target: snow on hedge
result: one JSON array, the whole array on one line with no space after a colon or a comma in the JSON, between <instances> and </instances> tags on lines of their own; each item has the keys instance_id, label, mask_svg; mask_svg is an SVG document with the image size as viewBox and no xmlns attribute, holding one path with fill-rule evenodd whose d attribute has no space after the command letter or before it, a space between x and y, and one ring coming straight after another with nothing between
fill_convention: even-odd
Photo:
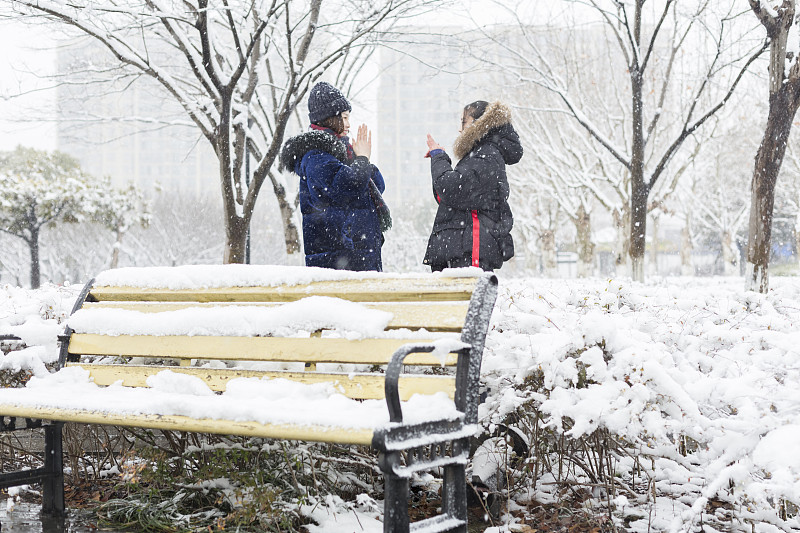
<instances>
[{"instance_id":1,"label":"snow on hedge","mask_svg":"<svg viewBox=\"0 0 800 533\"><path fill-rule=\"evenodd\" d=\"M81 287L77 285L67 286L46 285L36 290L29 290L2 284L0 288L0 335L16 335L25 343L26 349L12 351L0 359L0 371L18 372L23 370L32 372L37 375L46 374L45 364L55 362L58 356L57 336L64 332L64 322L71 311Z\"/></svg>"},{"instance_id":2,"label":"snow on hedge","mask_svg":"<svg viewBox=\"0 0 800 533\"><path fill-rule=\"evenodd\" d=\"M630 524L635 530L686 531L699 524L705 505L713 498L733 505L735 527L749 531L774 531L800 527L797 518L780 519L778 509L782 500L800 504L800 456L797 452L800 419L800 278L774 278L769 295L745 292L740 278L674 278L642 284L616 280L550 280L532 279L505 282L495 315L482 370L490 388L490 398L480 409L485 424L501 422L521 404L532 401L543 414L550 429L578 439L602 427L624 441L632 456L638 456L654 481L658 498L654 505L644 494L637 501L626 493L626 504L643 508L642 518ZM519 388L520 382L536 375L543 385L537 390ZM621 478L629 477L631 464L622 459L616 467ZM689 443L688 452L681 453L680 442Z\"/></svg>"}]
</instances>

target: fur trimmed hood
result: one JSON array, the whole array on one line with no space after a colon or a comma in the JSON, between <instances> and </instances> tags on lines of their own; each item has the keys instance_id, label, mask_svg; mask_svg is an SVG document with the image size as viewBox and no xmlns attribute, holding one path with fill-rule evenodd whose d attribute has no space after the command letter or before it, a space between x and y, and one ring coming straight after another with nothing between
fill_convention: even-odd
<instances>
[{"instance_id":1,"label":"fur trimmed hood","mask_svg":"<svg viewBox=\"0 0 800 533\"><path fill-rule=\"evenodd\" d=\"M306 153L312 150L318 150L330 154L343 163L347 164L347 149L344 142L330 134L323 131L314 130L305 132L290 138L286 141L281 151L279 159L279 170L294 172L296 163L304 157Z\"/></svg>"},{"instance_id":2,"label":"fur trimmed hood","mask_svg":"<svg viewBox=\"0 0 800 533\"><path fill-rule=\"evenodd\" d=\"M505 140L509 140L518 145L519 139L511 124L511 109L501 102L497 101L488 105L485 112L457 137L454 143L453 152L456 160L462 159L482 140L490 134L494 134ZM516 161L507 160L508 164L516 163Z\"/></svg>"}]
</instances>

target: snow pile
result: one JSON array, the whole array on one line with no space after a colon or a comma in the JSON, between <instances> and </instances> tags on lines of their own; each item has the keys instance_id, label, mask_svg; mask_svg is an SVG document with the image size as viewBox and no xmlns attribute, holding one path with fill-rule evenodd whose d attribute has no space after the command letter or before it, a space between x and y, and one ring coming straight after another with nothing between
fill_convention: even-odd
<instances>
[{"instance_id":1,"label":"snow pile","mask_svg":"<svg viewBox=\"0 0 800 533\"><path fill-rule=\"evenodd\" d=\"M309 505L302 506L300 510L302 514L314 520L315 524L306 525L307 533L383 533L383 523L380 521L381 517L382 505L366 494L361 494L356 497L356 502L346 502L337 496L329 495L322 501L314 501Z\"/></svg>"},{"instance_id":2,"label":"snow pile","mask_svg":"<svg viewBox=\"0 0 800 533\"><path fill-rule=\"evenodd\" d=\"M35 291L4 285L0 287L0 335L14 335L22 339L27 348L12 351L0 359L0 371L29 371L37 375L48 374L44 364L55 362L58 356L57 336L64 332L64 322L71 310L81 287L76 285L68 286L45 285Z\"/></svg>"},{"instance_id":3,"label":"snow pile","mask_svg":"<svg viewBox=\"0 0 800 533\"><path fill-rule=\"evenodd\" d=\"M197 335L220 336L289 336L299 331L309 332L324 329L345 331L361 337L376 336L382 333L392 318L391 313L368 308L360 304L336 298L317 296L313 296L273 307L237 306L218 306L168 311L155 314L122 309L82 309L69 318L68 322L75 332L114 335Z\"/></svg>"},{"instance_id":4,"label":"snow pile","mask_svg":"<svg viewBox=\"0 0 800 533\"><path fill-rule=\"evenodd\" d=\"M13 404L20 407L58 407L104 413L140 415L179 415L220 420L251 421L267 424L290 424L302 426L314 426L371 429L388 424L389 418L385 400L352 400L337 392L333 384L327 383L309 385L284 379L237 378L230 381L225 392L216 396L199 378L165 370L148 379L148 389L126 387L116 384L106 387L99 387L92 383L88 372L78 367L68 367L58 372L41 377L33 377L24 389L0 389L0 404ZM402 404L404 420L413 423L436 419L456 419L459 415L451 399L444 392L431 395L415 395Z\"/></svg>"},{"instance_id":5,"label":"snow pile","mask_svg":"<svg viewBox=\"0 0 800 533\"><path fill-rule=\"evenodd\" d=\"M641 507L640 520L630 523L636 530L681 531L698 524L711 499L732 509L732 526L750 531L750 523L757 523L756 532L800 527L797 518L782 519L778 514L783 502L800 503L800 458L794 450L800 430L800 279L775 278L768 296L744 291L739 278L715 279L672 278L644 285L619 280L530 280L506 282L493 321L483 368L491 395L480 411L486 424L502 422L522 404L535 405L552 431L577 439L600 429L609 431L631 455L618 458L614 474L633 485L636 458L655 488L655 502L647 490L625 494L627 505Z\"/></svg>"}]
</instances>

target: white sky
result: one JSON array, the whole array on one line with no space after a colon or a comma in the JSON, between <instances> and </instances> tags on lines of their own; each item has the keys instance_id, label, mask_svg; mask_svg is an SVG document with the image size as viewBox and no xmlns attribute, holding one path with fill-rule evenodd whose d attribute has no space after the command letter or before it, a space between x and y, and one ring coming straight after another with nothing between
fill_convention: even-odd
<instances>
[{"instance_id":1,"label":"white sky","mask_svg":"<svg viewBox=\"0 0 800 533\"><path fill-rule=\"evenodd\" d=\"M56 133L55 122L46 119L54 116L55 95L53 90L46 91L47 82L42 76L53 72L55 68L55 53L51 50L46 50L50 42L47 36L42 30L13 21L0 21L0 49L4 52L0 57L0 150L9 150L19 144L44 149L54 149L56 145Z\"/></svg>"},{"instance_id":2,"label":"white sky","mask_svg":"<svg viewBox=\"0 0 800 533\"><path fill-rule=\"evenodd\" d=\"M56 149L55 101L55 90L46 90L48 83L42 76L55 71L55 53L52 49L53 41L41 28L24 24L18 20L0 20L0 50L4 51L0 60L0 151L12 149L19 144L44 149ZM420 23L426 21L434 25L457 24L468 26L478 21L492 23L509 16L510 12L499 6L496 0L468 0L445 6L408 22ZM563 3L548 1L540 1L519 5L514 10L518 15L543 22L564 17ZM367 91L358 98L361 109L354 110L354 123L366 122L371 128L376 129L376 119L373 96Z\"/></svg>"}]
</instances>

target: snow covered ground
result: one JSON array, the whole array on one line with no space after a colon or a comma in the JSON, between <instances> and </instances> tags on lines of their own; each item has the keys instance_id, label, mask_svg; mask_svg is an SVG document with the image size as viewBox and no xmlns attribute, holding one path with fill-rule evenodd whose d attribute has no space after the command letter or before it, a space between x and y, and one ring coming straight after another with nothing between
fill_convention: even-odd
<instances>
[{"instance_id":1,"label":"snow covered ground","mask_svg":"<svg viewBox=\"0 0 800 533\"><path fill-rule=\"evenodd\" d=\"M800 278L773 278L769 295L745 292L740 278L664 278L640 284L625 280L590 279L586 280L503 279L482 368L490 394L480 411L487 426L506 421L514 410L538 411L552 432L576 439L607 429L622 452L611 465L618 490L607 500L595 482L590 506L611 505L613 516L630 531L690 531L702 528L765 532L800 530L795 507L800 501L800 385ZM47 372L43 363L56 360L56 337L80 287L47 287L34 291L0 286L0 332L21 335L30 348L1 357L0 370L26 369L39 376ZM380 530L374 501L342 502L333 498L311 511L325 532ZM554 500L557 496L552 473L544 473L518 499ZM588 481L583 472L573 472L573 482ZM512 523L490 531L515 530Z\"/></svg>"},{"instance_id":2,"label":"snow covered ground","mask_svg":"<svg viewBox=\"0 0 800 533\"><path fill-rule=\"evenodd\" d=\"M519 280L506 283L494 317L495 324L484 360L484 372L493 394L484 406L483 420L499 422L520 404L533 400L550 426L572 437L582 437L601 427L610 431L630 455L614 464L614 475L623 483L633 484L635 475L649 484L649 491L618 492L615 514L628 517L632 531L689 531L710 519L705 509L728 509L726 528L750 531L781 531L800 528L792 503L800 503L800 455L797 451L800 431L800 278L773 278L768 296L745 291L740 278L666 278L643 285L621 280ZM542 388L518 390L515 385L540 370ZM566 416L572 424L562 426Z\"/></svg>"}]
</instances>

